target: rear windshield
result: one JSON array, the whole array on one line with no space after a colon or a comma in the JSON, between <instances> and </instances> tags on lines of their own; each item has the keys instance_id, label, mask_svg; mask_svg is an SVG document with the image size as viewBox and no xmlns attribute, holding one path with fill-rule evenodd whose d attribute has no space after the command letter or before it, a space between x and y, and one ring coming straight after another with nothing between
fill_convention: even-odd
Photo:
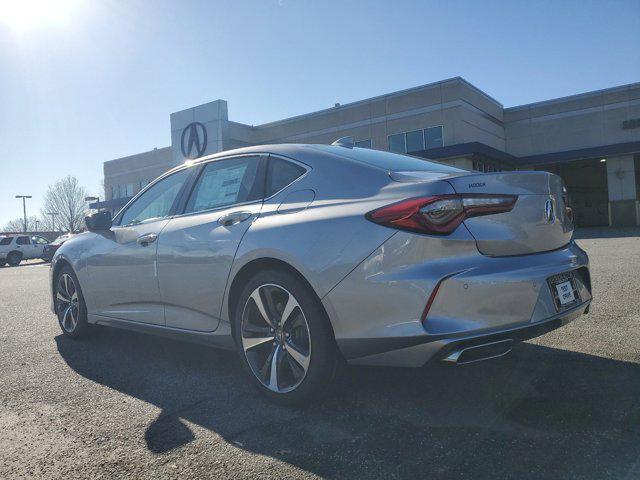
<instances>
[{"instance_id":1,"label":"rear windshield","mask_svg":"<svg viewBox=\"0 0 640 480\"><path fill-rule=\"evenodd\" d=\"M4 238L0 238L0 245L8 245L11 243L12 239L12 237L2 237Z\"/></svg>"},{"instance_id":2,"label":"rear windshield","mask_svg":"<svg viewBox=\"0 0 640 480\"><path fill-rule=\"evenodd\" d=\"M437 162L416 157L363 148L346 149L340 154L361 162L390 171L424 171L452 173L466 172L466 170L461 169Z\"/></svg>"}]
</instances>

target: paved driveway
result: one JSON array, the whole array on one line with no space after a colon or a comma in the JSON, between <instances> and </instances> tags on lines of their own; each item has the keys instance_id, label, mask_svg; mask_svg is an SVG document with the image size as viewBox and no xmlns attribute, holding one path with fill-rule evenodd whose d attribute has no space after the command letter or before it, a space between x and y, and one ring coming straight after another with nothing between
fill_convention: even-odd
<instances>
[{"instance_id":1,"label":"paved driveway","mask_svg":"<svg viewBox=\"0 0 640 480\"><path fill-rule=\"evenodd\" d=\"M241 377L241 368L234 355L199 346L103 328L86 341L75 342L63 338L49 309L46 283L48 267L33 265L0 269L0 478L27 476L90 478L121 476L141 478L205 476L227 478L305 477L360 478L501 479L640 478L640 239L638 231L616 232L627 236L603 238L602 231L584 231L579 242L591 255L595 302L589 315L559 330L517 347L508 358L464 367L438 367L416 370L351 368L345 371L326 402L304 409L279 408L263 401Z\"/></svg>"}]
</instances>

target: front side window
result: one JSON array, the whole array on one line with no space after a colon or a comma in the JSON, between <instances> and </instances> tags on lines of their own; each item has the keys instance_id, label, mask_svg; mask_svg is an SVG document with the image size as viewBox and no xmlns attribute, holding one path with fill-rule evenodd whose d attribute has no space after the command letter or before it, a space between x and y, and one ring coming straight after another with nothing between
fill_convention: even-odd
<instances>
[{"instance_id":1,"label":"front side window","mask_svg":"<svg viewBox=\"0 0 640 480\"><path fill-rule=\"evenodd\" d=\"M13 237L2 237L0 240L0 245L7 245L11 244L12 238Z\"/></svg>"},{"instance_id":2,"label":"front side window","mask_svg":"<svg viewBox=\"0 0 640 480\"><path fill-rule=\"evenodd\" d=\"M16 243L19 245L29 245L30 243L30 241L29 237L25 236L22 236L17 238Z\"/></svg>"},{"instance_id":3,"label":"front side window","mask_svg":"<svg viewBox=\"0 0 640 480\"><path fill-rule=\"evenodd\" d=\"M258 178L260 157L254 156L248 156L209 162L204 168L188 201L185 213L191 213L219 208L235 204L249 202L262 198L263 181Z\"/></svg>"},{"instance_id":4,"label":"front side window","mask_svg":"<svg viewBox=\"0 0 640 480\"><path fill-rule=\"evenodd\" d=\"M268 166L265 196L269 197L281 190L301 176L307 171L304 168L291 162L275 157L270 157Z\"/></svg>"},{"instance_id":5,"label":"front side window","mask_svg":"<svg viewBox=\"0 0 640 480\"><path fill-rule=\"evenodd\" d=\"M130 205L121 217L120 225L138 224L153 219L157 219L165 217L169 215L172 207L183 185L191 172L191 169L187 168L173 174L159 181L147 190Z\"/></svg>"}]
</instances>

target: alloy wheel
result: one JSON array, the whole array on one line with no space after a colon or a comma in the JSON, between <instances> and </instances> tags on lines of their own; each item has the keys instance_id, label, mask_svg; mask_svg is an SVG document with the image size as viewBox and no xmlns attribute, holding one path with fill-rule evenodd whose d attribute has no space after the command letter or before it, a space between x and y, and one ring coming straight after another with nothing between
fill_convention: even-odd
<instances>
[{"instance_id":1,"label":"alloy wheel","mask_svg":"<svg viewBox=\"0 0 640 480\"><path fill-rule=\"evenodd\" d=\"M73 278L68 273L64 273L58 277L56 289L56 307L61 326L66 332L71 333L75 330L78 323L79 315L79 301L77 288Z\"/></svg>"},{"instance_id":2,"label":"alloy wheel","mask_svg":"<svg viewBox=\"0 0 640 480\"><path fill-rule=\"evenodd\" d=\"M293 390L300 385L306 376L309 367L311 352L311 341L309 327L303 311L295 297L281 286L273 284L264 284L255 289L248 298L245 304L242 317L241 330L242 345L246 359L254 375L266 388L278 393L285 393Z\"/></svg>"}]
</instances>

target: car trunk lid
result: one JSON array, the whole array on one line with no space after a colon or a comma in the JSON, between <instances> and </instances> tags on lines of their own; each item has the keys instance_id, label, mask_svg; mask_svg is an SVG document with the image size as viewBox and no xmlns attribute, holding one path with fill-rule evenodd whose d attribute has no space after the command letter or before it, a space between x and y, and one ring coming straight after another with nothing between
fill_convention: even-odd
<instances>
[{"instance_id":1,"label":"car trunk lid","mask_svg":"<svg viewBox=\"0 0 640 480\"><path fill-rule=\"evenodd\" d=\"M445 179L459 195L517 195L517 200L512 211L464 219L464 224L475 239L479 250L482 254L490 256L506 256L537 253L561 248L571 240L573 227L566 211L562 180L559 176L545 172L526 172L470 173Z\"/></svg>"}]
</instances>

